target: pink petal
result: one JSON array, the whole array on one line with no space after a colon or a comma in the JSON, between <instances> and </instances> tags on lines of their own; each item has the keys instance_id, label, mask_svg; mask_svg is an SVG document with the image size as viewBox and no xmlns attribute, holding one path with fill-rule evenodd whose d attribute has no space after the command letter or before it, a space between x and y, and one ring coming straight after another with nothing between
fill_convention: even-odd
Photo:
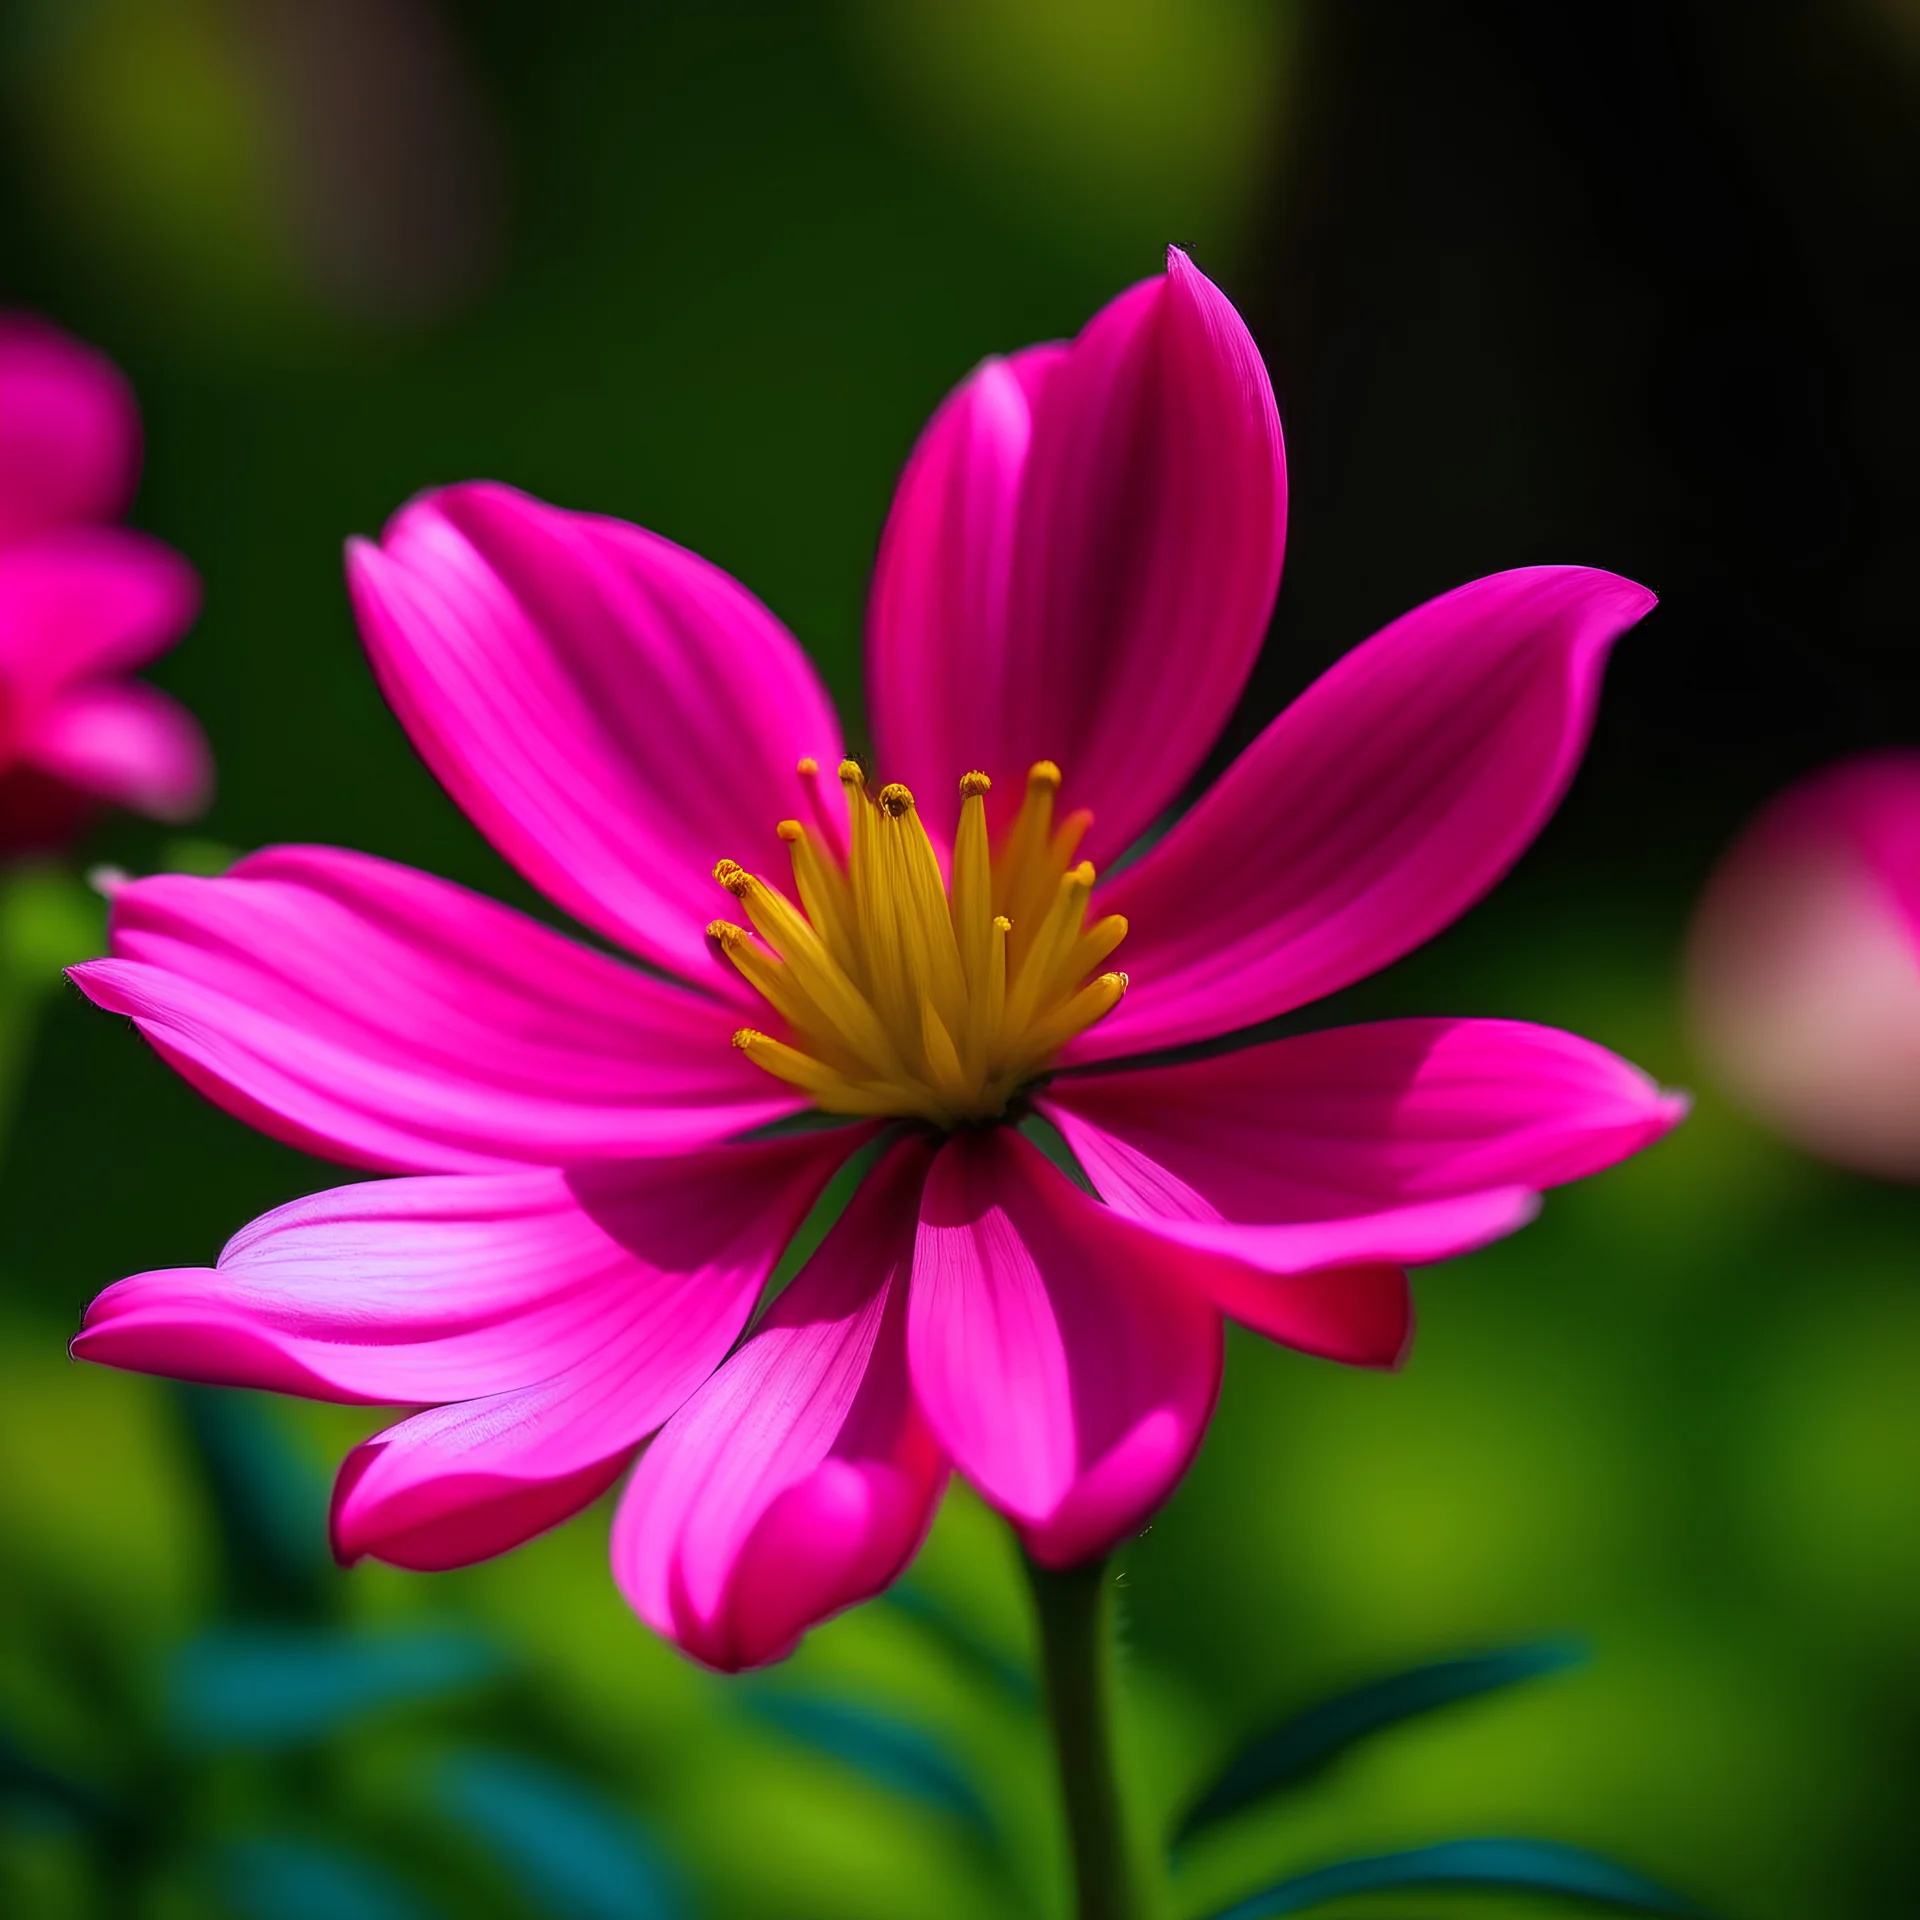
<instances>
[{"instance_id":1,"label":"pink petal","mask_svg":"<svg viewBox=\"0 0 1920 1920\"><path fill-rule=\"evenodd\" d=\"M367 1181L310 1196L262 1216L229 1242L216 1268L163 1269L118 1282L95 1299L72 1349L78 1357L138 1371L350 1402L432 1404L511 1393L576 1370L619 1341L645 1356L645 1376L675 1404L723 1356L780 1253L834 1171L873 1131L849 1129L603 1167Z\"/></svg>"},{"instance_id":2,"label":"pink petal","mask_svg":"<svg viewBox=\"0 0 1920 1920\"><path fill-rule=\"evenodd\" d=\"M908 1352L916 1396L943 1448L991 1504L1008 1513L1037 1559L1060 1567L1099 1554L1144 1522L1182 1476L1200 1442L1217 1393L1221 1362L1220 1320L1193 1276L1204 1259L1142 1230L1080 1192L1016 1132L1001 1128L950 1137L933 1166L922 1202L908 1329Z\"/></svg>"},{"instance_id":3,"label":"pink petal","mask_svg":"<svg viewBox=\"0 0 1920 1920\"><path fill-rule=\"evenodd\" d=\"M112 678L142 665L173 645L196 616L201 598L196 573L177 553L147 536L120 528L64 529L0 551L0 677L14 706L24 702L30 712L70 682Z\"/></svg>"},{"instance_id":4,"label":"pink petal","mask_svg":"<svg viewBox=\"0 0 1920 1920\"><path fill-rule=\"evenodd\" d=\"M908 1140L874 1171L806 1268L773 1306L759 1332L677 1413L643 1456L614 1523L615 1575L632 1605L650 1625L709 1666L733 1671L782 1658L812 1624L885 1588L917 1550L943 1486L946 1468L912 1400L905 1360L906 1303L920 1193L932 1150L924 1141Z\"/></svg>"},{"instance_id":5,"label":"pink petal","mask_svg":"<svg viewBox=\"0 0 1920 1920\"><path fill-rule=\"evenodd\" d=\"M1543 1188L1587 1176L1649 1145L1677 1124L1687 1104L1606 1049L1558 1029L1504 1020L1404 1019L1305 1034L1181 1064L1056 1079L1040 1104L1067 1136L1108 1203L1140 1217L1269 1222L1332 1222L1504 1187Z\"/></svg>"},{"instance_id":6,"label":"pink petal","mask_svg":"<svg viewBox=\"0 0 1920 1920\"><path fill-rule=\"evenodd\" d=\"M1120 1008L1067 1049L1068 1061L1114 1058L1231 1032L1297 1007L1377 970L1442 930L1502 876L1555 807L1583 752L1610 643L1654 604L1647 590L1603 571L1560 567L1522 569L1477 580L1407 614L1337 664L1271 725L1155 849L1100 891L1095 910L1129 917L1124 959L1132 984Z\"/></svg>"},{"instance_id":7,"label":"pink petal","mask_svg":"<svg viewBox=\"0 0 1920 1920\"><path fill-rule=\"evenodd\" d=\"M50 527L117 517L131 496L139 465L140 435L137 409L128 383L104 356L45 323L24 315L0 315L0 544L8 544Z\"/></svg>"},{"instance_id":8,"label":"pink petal","mask_svg":"<svg viewBox=\"0 0 1920 1920\"><path fill-rule=\"evenodd\" d=\"M469 891L395 864L333 849L291 847L254 854L218 880L165 875L123 886L113 900L113 958L75 967L72 975L96 1003L132 1017L159 1052L210 1099L280 1139L354 1164L399 1171L461 1171L683 1152L796 1111L802 1103L751 1066L729 1043L734 1022L719 1004L632 970Z\"/></svg>"},{"instance_id":9,"label":"pink petal","mask_svg":"<svg viewBox=\"0 0 1920 1920\"><path fill-rule=\"evenodd\" d=\"M190 713L156 688L130 681L68 689L39 717L21 748L23 760L95 796L170 821L187 821L203 811L211 798L214 769L204 734Z\"/></svg>"},{"instance_id":10,"label":"pink petal","mask_svg":"<svg viewBox=\"0 0 1920 1920\"><path fill-rule=\"evenodd\" d=\"M1681 1119L1686 1106L1606 1049L1554 1029L1507 1021L1404 1020L1314 1033L1180 1065L1057 1079L1041 1102L1110 1206L1188 1247L1221 1254L1248 1272L1215 1274L1208 1289L1221 1308L1289 1344L1359 1364L1393 1364L1408 1332L1392 1268L1456 1256L1522 1226L1536 1211L1534 1190L1588 1175L1652 1143ZM1365 1279L1328 1276L1312 1294L1267 1280L1336 1267L1361 1269ZM1286 1317L1300 1307L1304 1337L1296 1337Z\"/></svg>"},{"instance_id":11,"label":"pink petal","mask_svg":"<svg viewBox=\"0 0 1920 1920\"><path fill-rule=\"evenodd\" d=\"M580 1193L587 1210L637 1254L634 1295L611 1300L599 1336L552 1374L519 1388L422 1412L360 1445L344 1461L334 1493L332 1528L335 1555L347 1564L366 1554L419 1571L467 1564L517 1545L597 1498L630 1460L635 1449L717 1366L742 1328L777 1255L845 1149L788 1142L785 1187L756 1188L767 1163L750 1154L728 1170L732 1149L716 1150L697 1168L674 1162L643 1173L640 1188L622 1194L620 1178L597 1179ZM686 1185L681 1196L672 1191L676 1169ZM649 1283L644 1268L658 1264L658 1276Z\"/></svg>"},{"instance_id":12,"label":"pink petal","mask_svg":"<svg viewBox=\"0 0 1920 1920\"><path fill-rule=\"evenodd\" d=\"M471 484L423 497L396 515L378 548L358 541L349 548L349 577L363 632L383 688L432 770L499 849L566 910L649 959L737 999L749 990L706 952L704 929L724 902L710 873L723 856L769 873L785 870L778 823L808 812L797 760L812 755L829 783L842 745L839 723L805 656L772 615L726 574L662 538L616 521L558 510L499 485Z\"/></svg>"},{"instance_id":13,"label":"pink petal","mask_svg":"<svg viewBox=\"0 0 1920 1920\"><path fill-rule=\"evenodd\" d=\"M1859 756L1804 779L1771 802L1721 862L1704 893L1689 941L1689 1012L1700 1051L1719 1081L1739 1102L1807 1151L1863 1171L1898 1179L1920 1179L1920 754L1901 750Z\"/></svg>"},{"instance_id":14,"label":"pink petal","mask_svg":"<svg viewBox=\"0 0 1920 1920\"><path fill-rule=\"evenodd\" d=\"M1165 276L1136 286L1101 311L1075 342L986 363L934 416L904 474L882 546L870 613L870 698L883 773L913 786L936 824L952 817L960 775L977 766L994 775L1004 804L1017 800L1028 764L1053 758L1066 773L1063 804L1094 808L1089 856L1101 862L1123 850L1179 793L1228 719L1263 640L1278 580L1284 532L1285 473L1278 414L1259 354L1231 303L1175 248Z\"/></svg>"}]
</instances>

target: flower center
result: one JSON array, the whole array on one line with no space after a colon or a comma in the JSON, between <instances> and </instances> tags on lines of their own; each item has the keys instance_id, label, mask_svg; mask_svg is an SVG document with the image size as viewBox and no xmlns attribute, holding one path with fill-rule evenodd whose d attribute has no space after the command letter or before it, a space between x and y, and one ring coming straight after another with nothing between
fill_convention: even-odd
<instances>
[{"instance_id":1,"label":"flower center","mask_svg":"<svg viewBox=\"0 0 1920 1920\"><path fill-rule=\"evenodd\" d=\"M759 1067L804 1091L827 1112L921 1118L943 1127L998 1117L1017 1090L1044 1070L1065 1042L1113 1009L1128 986L1124 973L1095 971L1122 941L1128 925L1118 914L1084 925L1095 870L1073 856L1093 816L1083 809L1053 820L1060 770L1044 760L1030 769L1022 808L997 848L990 847L984 799L992 784L984 772L965 775L949 884L908 789L895 783L870 797L861 768L849 759L838 769L848 808L844 840L819 797L817 762L802 760L799 770L815 793L814 822L783 821L777 831L790 848L798 909L784 893L730 860L720 861L714 875L740 902L754 932L721 920L709 925L709 940L783 1019L790 1040L743 1028L733 1040Z\"/></svg>"}]
</instances>

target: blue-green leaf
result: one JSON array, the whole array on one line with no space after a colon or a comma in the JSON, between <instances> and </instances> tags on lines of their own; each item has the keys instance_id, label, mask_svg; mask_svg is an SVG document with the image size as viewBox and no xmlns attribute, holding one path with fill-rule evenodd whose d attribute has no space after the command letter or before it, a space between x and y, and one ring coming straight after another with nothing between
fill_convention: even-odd
<instances>
[{"instance_id":1,"label":"blue-green leaf","mask_svg":"<svg viewBox=\"0 0 1920 1920\"><path fill-rule=\"evenodd\" d=\"M964 1772L942 1746L924 1731L869 1708L770 1688L754 1690L744 1695L749 1711L787 1736L837 1761L892 1792L956 1816L984 1837L992 1833L991 1816Z\"/></svg>"},{"instance_id":2,"label":"blue-green leaf","mask_svg":"<svg viewBox=\"0 0 1920 1920\"><path fill-rule=\"evenodd\" d=\"M1288 1878L1212 1916L1209 1920L1262 1920L1306 1911L1352 1895L1408 1888L1467 1887L1555 1894L1621 1910L1676 1916L1697 1916L1702 1910L1683 1897L1602 1856L1556 1843L1522 1839L1476 1838L1347 1861Z\"/></svg>"},{"instance_id":3,"label":"blue-green leaf","mask_svg":"<svg viewBox=\"0 0 1920 1920\"><path fill-rule=\"evenodd\" d=\"M321 1610L332 1567L327 1545L328 1488L324 1476L294 1448L284 1428L255 1395L224 1389L182 1384L174 1389L213 1496L236 1598L250 1609L313 1614Z\"/></svg>"},{"instance_id":4,"label":"blue-green leaf","mask_svg":"<svg viewBox=\"0 0 1920 1920\"><path fill-rule=\"evenodd\" d=\"M498 1673L502 1657L492 1642L465 1630L444 1628L368 1633L259 1628L214 1629L185 1644L176 1654L168 1688L168 1724L177 1742L192 1747L280 1747L321 1736L363 1713L383 1707L425 1701L472 1686Z\"/></svg>"},{"instance_id":5,"label":"blue-green leaf","mask_svg":"<svg viewBox=\"0 0 1920 1920\"><path fill-rule=\"evenodd\" d=\"M435 1912L390 1874L350 1854L300 1841L261 1839L237 1843L225 1850L219 1864L218 1883L225 1905L242 1920L430 1920Z\"/></svg>"},{"instance_id":6,"label":"blue-green leaf","mask_svg":"<svg viewBox=\"0 0 1920 1920\"><path fill-rule=\"evenodd\" d=\"M1176 1847L1228 1816L1277 1791L1303 1782L1367 1737L1446 1706L1578 1664L1586 1656L1579 1642L1558 1639L1423 1665L1322 1701L1254 1739L1238 1752L1183 1816L1173 1839Z\"/></svg>"},{"instance_id":7,"label":"blue-green leaf","mask_svg":"<svg viewBox=\"0 0 1920 1920\"><path fill-rule=\"evenodd\" d=\"M519 1880L543 1920L682 1920L688 1912L677 1878L637 1823L582 1784L545 1765L502 1753L469 1753L447 1762L439 1777L438 1798L444 1810L465 1826Z\"/></svg>"}]
</instances>

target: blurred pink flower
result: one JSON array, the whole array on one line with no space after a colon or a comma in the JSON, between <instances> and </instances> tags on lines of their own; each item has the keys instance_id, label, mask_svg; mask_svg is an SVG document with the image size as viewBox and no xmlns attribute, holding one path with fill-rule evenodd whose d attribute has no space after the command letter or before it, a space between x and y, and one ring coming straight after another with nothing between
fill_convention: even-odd
<instances>
[{"instance_id":1,"label":"blurred pink flower","mask_svg":"<svg viewBox=\"0 0 1920 1920\"><path fill-rule=\"evenodd\" d=\"M193 571L176 553L145 535L112 524L131 498L139 467L140 437L136 404L122 377L104 357L35 318L0 314L0 847L61 841L83 821L91 801L105 800L170 820L188 818L203 808L211 786L211 762L198 724L170 698L127 675L173 645L194 617L200 595Z\"/></svg>"},{"instance_id":2,"label":"blurred pink flower","mask_svg":"<svg viewBox=\"0 0 1920 1920\"><path fill-rule=\"evenodd\" d=\"M845 808L827 806L818 762L843 736L804 654L729 577L655 535L476 484L423 497L349 561L375 671L426 760L495 843L556 902L672 979L638 972L443 882L347 852L271 850L217 880L155 877L118 893L112 957L75 975L211 1097L286 1140L410 1178L347 1187L268 1214L207 1269L141 1274L96 1301L75 1351L113 1364L347 1400L426 1405L349 1456L333 1508L336 1551L433 1568L500 1551L591 1501L654 1433L615 1522L615 1572L640 1614L704 1662L734 1668L781 1656L810 1624L887 1584L914 1553L953 1462L1050 1565L1096 1555L1145 1521L1193 1459L1217 1395L1225 1313L1308 1353L1391 1367L1411 1332L1405 1265L1458 1255L1524 1223L1543 1187L1591 1173L1659 1137L1681 1109L1624 1061L1563 1032L1494 1020L1410 1020L1274 1040L1171 1065L1140 1058L1247 1031L1387 964L1446 925L1500 877L1553 808L1584 748L1606 649L1652 597L1608 573L1544 567L1482 579L1407 614L1341 663L1267 729L1195 808L1117 876L1095 879L1176 801L1231 713L1263 638L1280 571L1285 481L1278 419L1260 358L1233 307L1176 251L1166 274L1122 294L1076 340L986 362L939 410L906 468L870 602L871 709L886 786L841 763ZM735 1350L779 1254L830 1177L891 1122L885 1153L806 1267ZM1099 1197L1067 1178L1014 1126L1029 1102L1069 1140ZM751 1142L742 1132L819 1108L856 1122ZM708 914L730 895L752 931ZM1124 938L1132 975L1099 971Z\"/></svg>"},{"instance_id":3,"label":"blurred pink flower","mask_svg":"<svg viewBox=\"0 0 1920 1920\"><path fill-rule=\"evenodd\" d=\"M1842 1164L1898 1178L1920 1178L1920 752L1883 752L1851 759L1800 782L1770 803L1721 862L1703 897L1689 945L1689 998L1693 1030L1707 1064L1734 1097L1798 1145Z\"/></svg>"}]
</instances>

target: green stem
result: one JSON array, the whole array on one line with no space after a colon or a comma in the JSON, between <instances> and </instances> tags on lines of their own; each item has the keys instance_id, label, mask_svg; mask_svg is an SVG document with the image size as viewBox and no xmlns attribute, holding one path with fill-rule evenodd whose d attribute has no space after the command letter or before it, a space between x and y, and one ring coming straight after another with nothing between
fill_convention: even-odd
<instances>
[{"instance_id":1,"label":"green stem","mask_svg":"<svg viewBox=\"0 0 1920 1920\"><path fill-rule=\"evenodd\" d=\"M1078 1920L1143 1920L1144 1908L1136 1881L1115 1770L1110 1707L1111 1657L1111 1581L1104 1557L1060 1572L1042 1567L1029 1557L1026 1562L1037 1610L1044 1688L1058 1765L1073 1862Z\"/></svg>"}]
</instances>

